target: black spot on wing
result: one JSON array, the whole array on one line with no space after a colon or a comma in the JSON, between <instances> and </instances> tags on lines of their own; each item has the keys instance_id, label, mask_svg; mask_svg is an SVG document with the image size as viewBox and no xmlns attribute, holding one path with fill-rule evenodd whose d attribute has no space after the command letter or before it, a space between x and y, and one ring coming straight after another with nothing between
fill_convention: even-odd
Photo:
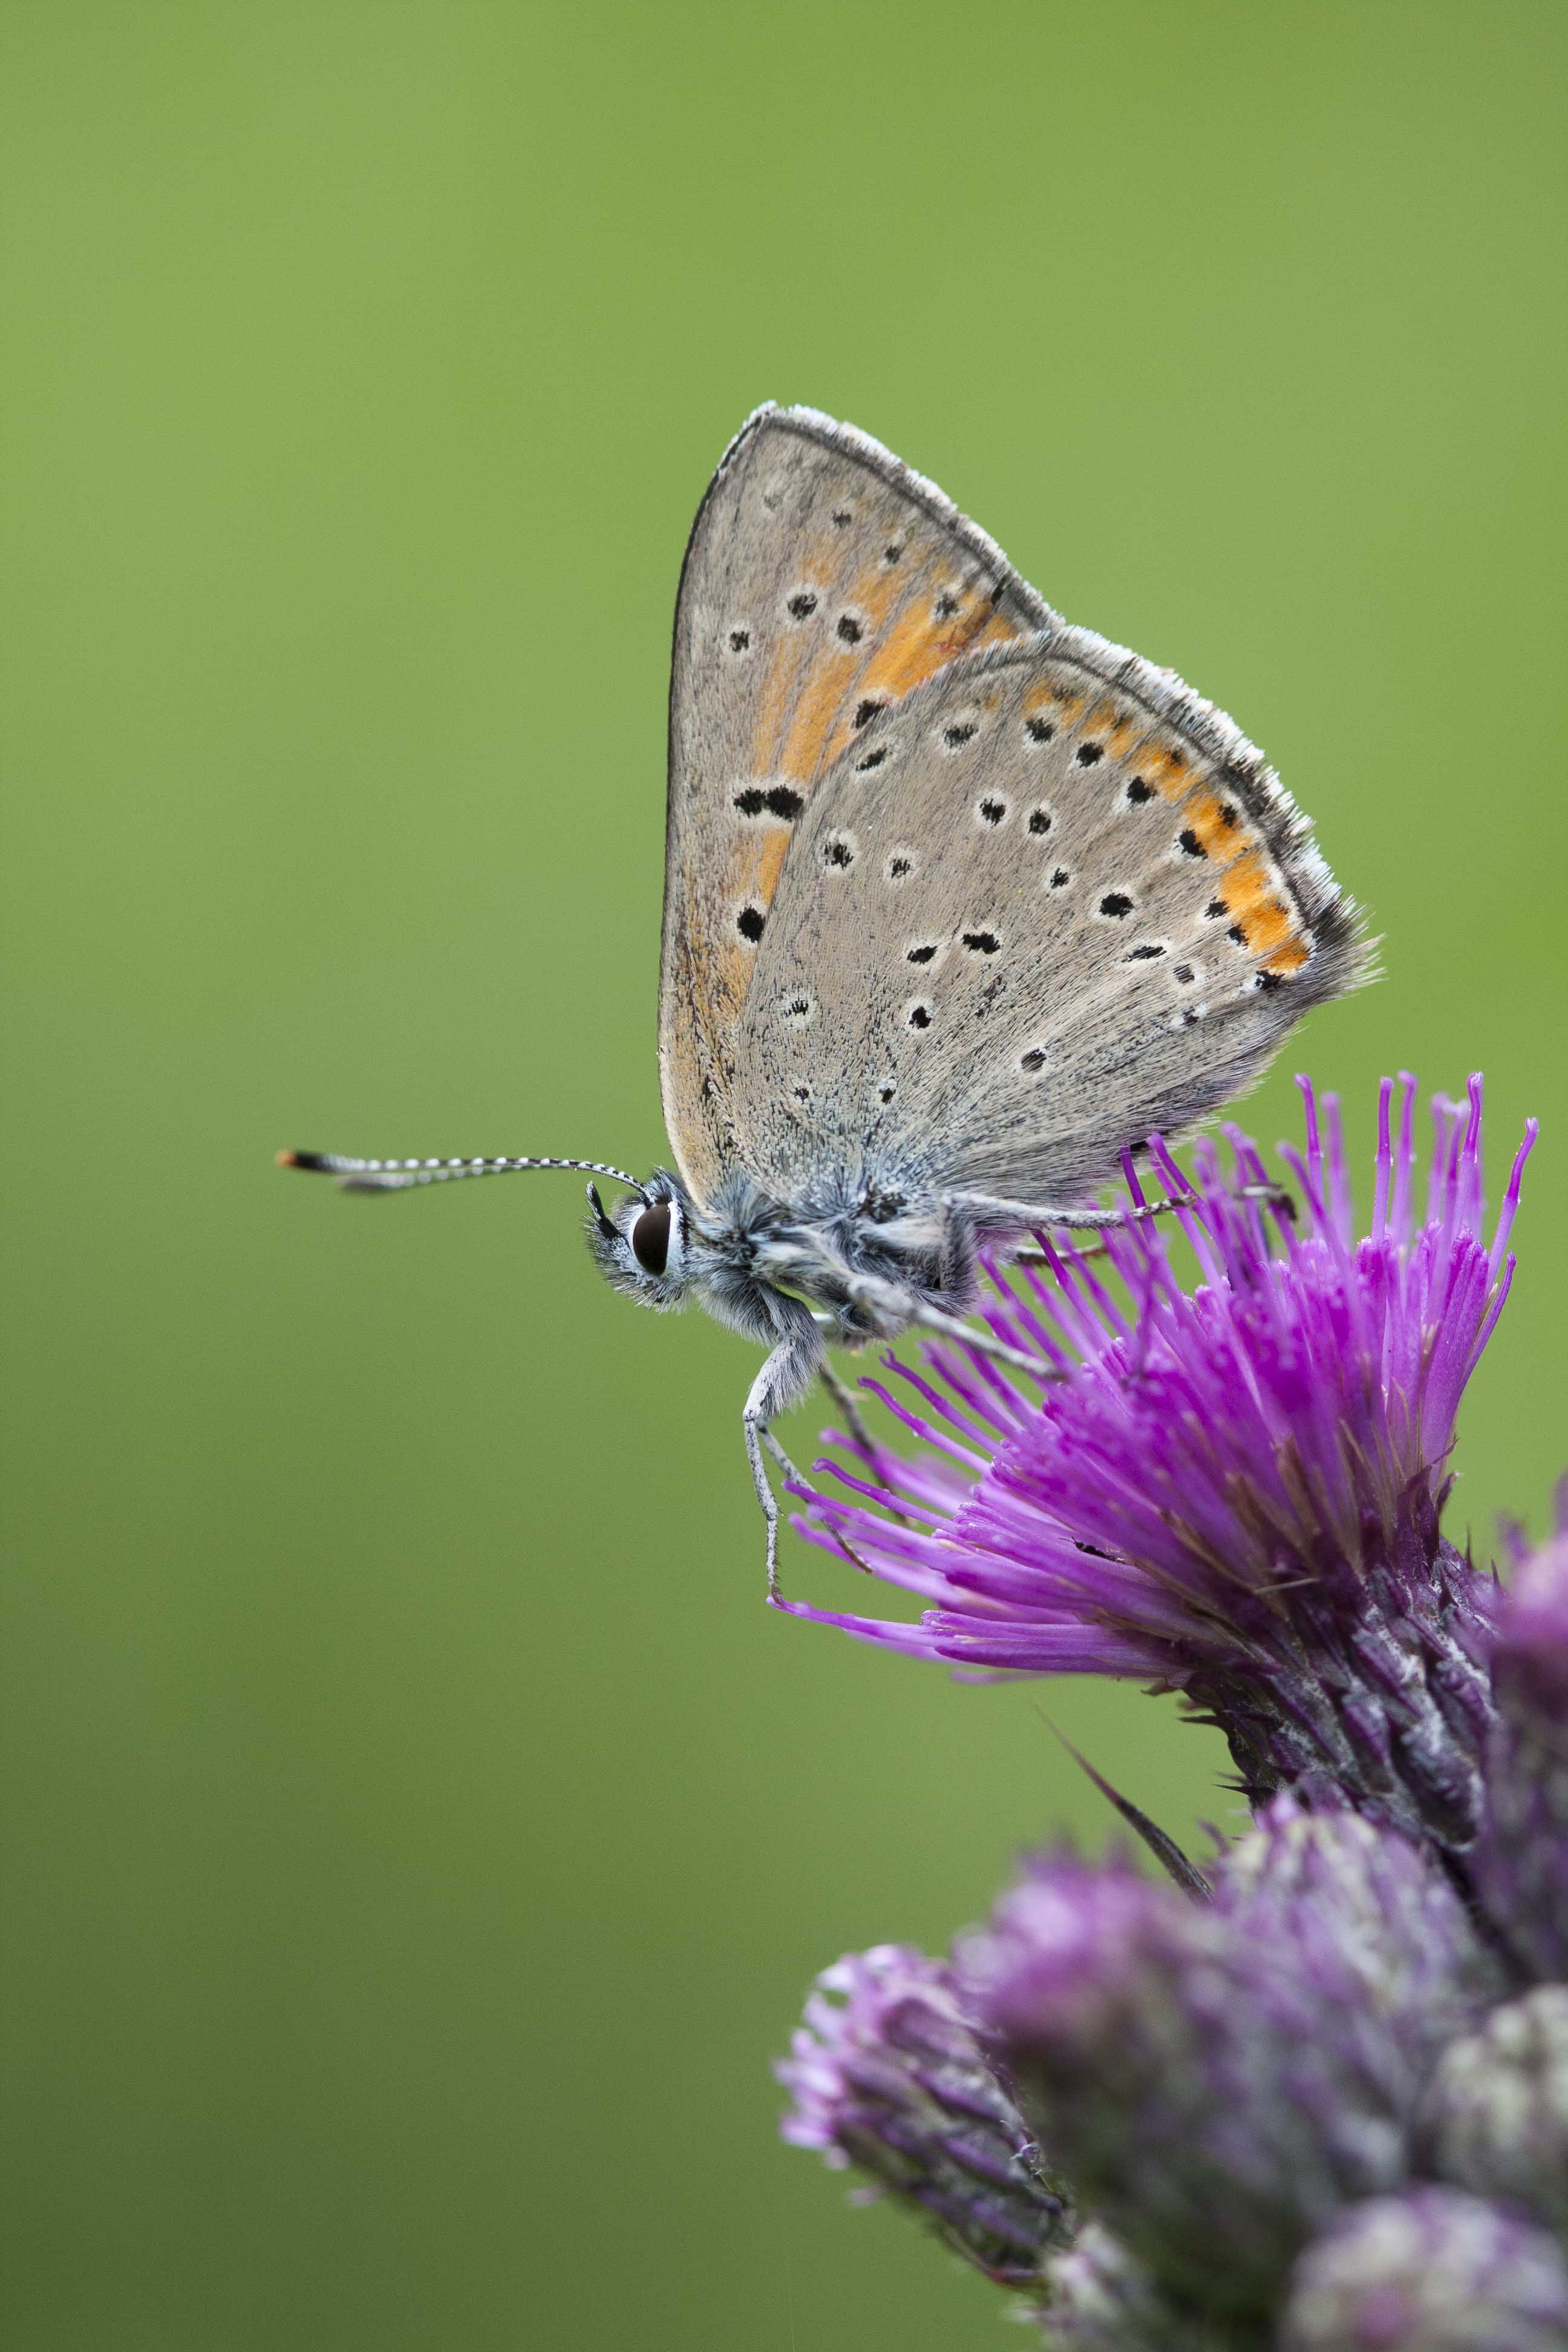
<instances>
[{"instance_id":1,"label":"black spot on wing","mask_svg":"<svg viewBox=\"0 0 1568 2352\"><path fill-rule=\"evenodd\" d=\"M744 816L754 817L767 814L791 822L799 815L805 805L803 796L787 787L778 786L766 789L750 785L732 796L732 806Z\"/></svg>"}]
</instances>

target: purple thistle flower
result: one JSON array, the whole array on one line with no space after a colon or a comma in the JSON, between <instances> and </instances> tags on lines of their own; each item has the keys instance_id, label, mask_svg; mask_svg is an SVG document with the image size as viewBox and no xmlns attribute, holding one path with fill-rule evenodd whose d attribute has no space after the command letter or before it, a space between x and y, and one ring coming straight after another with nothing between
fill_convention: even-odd
<instances>
[{"instance_id":1,"label":"purple thistle flower","mask_svg":"<svg viewBox=\"0 0 1568 2352\"><path fill-rule=\"evenodd\" d=\"M1352 2207L1299 2262L1278 2341L1283 2352L1562 2352L1568 2344L1568 2277L1561 2249L1549 2234L1489 2203L1453 2189L1425 2186Z\"/></svg>"},{"instance_id":2,"label":"purple thistle flower","mask_svg":"<svg viewBox=\"0 0 1568 2352\"><path fill-rule=\"evenodd\" d=\"M982 2050L952 1968L908 1948L888 1945L841 1960L820 1976L788 2057L773 2069L795 2102L780 2125L785 2141L821 2152L830 2168L854 2165L871 2177L871 2196L889 2192L931 2225L951 2247L1000 2284L1037 2287L1043 2256L1072 2235L1070 2193L1047 2172L1013 2098Z\"/></svg>"},{"instance_id":3,"label":"purple thistle flower","mask_svg":"<svg viewBox=\"0 0 1568 2352\"><path fill-rule=\"evenodd\" d=\"M959 1952L959 1964L1029 2122L1068 2172L1081 2196L1175 2304L1222 2324L1262 2324L1293 2258L1345 2202L1401 2186L1408 2176L1418 2104L1439 2051L1497 1991L1495 1973L1448 1882L1424 1852L1350 1812L1310 1813L1283 1798L1220 1864L1212 1905L1198 1905L1118 1864L1097 1866L1062 1853L1040 1860L999 1906L989 1930Z\"/></svg>"},{"instance_id":4,"label":"purple thistle flower","mask_svg":"<svg viewBox=\"0 0 1568 2352\"><path fill-rule=\"evenodd\" d=\"M926 1449L912 1462L860 1437L830 1437L832 1493L802 1493L801 1531L931 1603L918 1625L794 1606L795 1612L906 1653L986 1671L1139 1676L1178 1690L1225 1728L1246 1790L1256 1803L1281 1787L1336 1796L1458 1861L1476 1837L1491 1712L1485 1666L1496 1587L1439 1533L1458 1406L1505 1302L1515 1264L1507 1248L1533 1123L1517 1157L1495 1231L1483 1228L1480 1080L1470 1081L1468 1107L1437 1099L1424 1217L1415 1210L1414 1082L1405 1078L1396 1123L1391 1082L1381 1090L1372 1232L1356 1239L1337 1105L1306 1086L1306 1156L1285 1150L1305 1205L1300 1230L1271 1201L1257 1146L1232 1129L1233 1179L1211 1144L1199 1143L1190 1186L1157 1137L1150 1148L1163 1181L1192 1197L1178 1216L1202 1279L1184 1292L1161 1229L1144 1221L1110 1237L1107 1253L1128 1305L1103 1282L1089 1255L1040 1243L1046 1276L1024 1264L987 1309L995 1334L1050 1362L1059 1374L1037 1402L989 1359L932 1348L922 1370L898 1364L900 1389L867 1382Z\"/></svg>"},{"instance_id":5,"label":"purple thistle flower","mask_svg":"<svg viewBox=\"0 0 1568 2352\"><path fill-rule=\"evenodd\" d=\"M1500 1618L1491 1674L1497 1714L1487 1776L1487 1810L1473 1871L1481 1901L1526 1976L1537 1981L1568 1980L1568 1485L1567 1481L1558 1496L1559 1528L1555 1539L1521 1565Z\"/></svg>"},{"instance_id":6,"label":"purple thistle flower","mask_svg":"<svg viewBox=\"0 0 1568 2352\"><path fill-rule=\"evenodd\" d=\"M1425 2105L1430 2169L1470 2190L1521 2206L1541 2221L1568 2236L1568 1985L1547 1985L1491 2011L1476 2032L1452 2043L1444 2053Z\"/></svg>"}]
</instances>

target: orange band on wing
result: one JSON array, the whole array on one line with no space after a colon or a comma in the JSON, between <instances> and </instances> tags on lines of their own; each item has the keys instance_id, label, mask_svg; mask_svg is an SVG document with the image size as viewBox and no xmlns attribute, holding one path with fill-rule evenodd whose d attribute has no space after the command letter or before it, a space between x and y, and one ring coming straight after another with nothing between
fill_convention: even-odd
<instances>
[{"instance_id":1,"label":"orange band on wing","mask_svg":"<svg viewBox=\"0 0 1568 2352\"><path fill-rule=\"evenodd\" d=\"M845 698L839 724L821 748L817 768L790 767L791 774L815 773L834 763L855 737L854 712L861 701L892 702L912 690L961 654L1016 640L1025 633L1013 620L991 608L989 599L970 591L957 614L940 618L924 594L894 625ZM806 737L802 744L815 747L814 739Z\"/></svg>"},{"instance_id":2,"label":"orange band on wing","mask_svg":"<svg viewBox=\"0 0 1568 2352\"><path fill-rule=\"evenodd\" d=\"M1298 930L1294 911L1281 893L1277 876L1257 847L1249 847L1226 868L1219 892L1250 950L1266 957L1283 948Z\"/></svg>"},{"instance_id":3,"label":"orange band on wing","mask_svg":"<svg viewBox=\"0 0 1568 2352\"><path fill-rule=\"evenodd\" d=\"M1296 933L1263 963L1261 968L1264 971L1283 978L1299 970L1308 962L1310 953L1310 944L1300 933Z\"/></svg>"},{"instance_id":4,"label":"orange band on wing","mask_svg":"<svg viewBox=\"0 0 1568 2352\"><path fill-rule=\"evenodd\" d=\"M836 757L854 733L853 712L867 692L868 646L879 636L901 591L901 583L885 569L868 569L855 575L841 593L836 591L837 618L852 625L859 634L847 638L837 630L816 653L816 664L800 694L784 748L773 764L774 771L803 781L813 781Z\"/></svg>"},{"instance_id":5,"label":"orange band on wing","mask_svg":"<svg viewBox=\"0 0 1568 2352\"><path fill-rule=\"evenodd\" d=\"M1167 801L1180 802L1191 788L1193 779L1189 764L1184 753L1151 744L1142 752L1139 761L1139 771L1146 782Z\"/></svg>"},{"instance_id":6,"label":"orange band on wing","mask_svg":"<svg viewBox=\"0 0 1568 2352\"><path fill-rule=\"evenodd\" d=\"M1087 694L1075 691L1057 680L1026 694L1020 708L1025 719L1048 712L1055 724L1065 729L1074 724L1087 703Z\"/></svg>"},{"instance_id":7,"label":"orange band on wing","mask_svg":"<svg viewBox=\"0 0 1568 2352\"><path fill-rule=\"evenodd\" d=\"M1140 714L1135 716L1108 699L1096 705L1083 723L1087 739L1099 742L1110 755L1120 758L1129 752L1146 730L1146 722Z\"/></svg>"},{"instance_id":8,"label":"orange band on wing","mask_svg":"<svg viewBox=\"0 0 1568 2352\"><path fill-rule=\"evenodd\" d=\"M1264 960L1262 969L1279 979L1302 967L1310 958L1311 945L1281 878L1237 800L1231 793L1202 784L1194 790L1181 753L1155 752L1140 761L1141 771L1166 797L1177 797L1184 784L1190 794L1181 803L1181 813L1201 849L1222 869L1217 893L1249 950Z\"/></svg>"},{"instance_id":9,"label":"orange band on wing","mask_svg":"<svg viewBox=\"0 0 1568 2352\"><path fill-rule=\"evenodd\" d=\"M1206 788L1200 788L1181 811L1205 854L1224 866L1254 839L1249 829L1244 827L1240 808L1234 800Z\"/></svg>"}]
</instances>

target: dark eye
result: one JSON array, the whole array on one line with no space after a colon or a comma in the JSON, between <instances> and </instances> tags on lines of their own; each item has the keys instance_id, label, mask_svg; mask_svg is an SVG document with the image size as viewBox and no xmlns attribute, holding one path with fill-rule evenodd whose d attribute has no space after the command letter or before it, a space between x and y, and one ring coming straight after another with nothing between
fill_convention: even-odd
<instances>
[{"instance_id":1,"label":"dark eye","mask_svg":"<svg viewBox=\"0 0 1568 2352\"><path fill-rule=\"evenodd\" d=\"M660 1276L665 1272L668 1255L671 1224L671 1206L667 1201L643 1211L631 1227L629 1238L633 1253L641 1265L653 1276Z\"/></svg>"}]
</instances>

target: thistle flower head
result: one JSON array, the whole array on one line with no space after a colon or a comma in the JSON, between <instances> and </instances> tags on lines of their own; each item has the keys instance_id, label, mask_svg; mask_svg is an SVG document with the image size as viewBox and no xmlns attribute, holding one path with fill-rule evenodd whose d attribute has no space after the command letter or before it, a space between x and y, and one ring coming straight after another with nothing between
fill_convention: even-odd
<instances>
[{"instance_id":1,"label":"thistle flower head","mask_svg":"<svg viewBox=\"0 0 1568 2352\"><path fill-rule=\"evenodd\" d=\"M1200 1143L1191 1186L1156 1138L1150 1148L1163 1181L1191 1202L1177 1214L1201 1279L1184 1290L1171 1244L1152 1221L1111 1235L1107 1251L1120 1296L1087 1255L1041 1243L1046 1273L1023 1265L987 1310L994 1331L1057 1371L1037 1400L990 1360L944 1346L875 1391L925 1448L914 1462L841 1437L819 1469L834 1482L827 1494L803 1496L802 1531L930 1603L918 1625L810 1609L795 1612L907 1653L980 1670L1144 1676L1180 1689L1222 1721L1247 1790L1258 1801L1281 1785L1344 1794L1394 1826L1461 1853L1474 1838L1490 1711L1483 1666L1494 1592L1438 1530L1457 1412L1512 1280L1508 1242L1533 1127L1519 1152L1495 1229L1482 1220L1480 1081L1462 1106L1437 1099L1423 1213L1416 1202L1414 1080L1381 1092L1371 1230L1357 1239L1338 1106L1306 1088L1306 1151L1285 1151L1301 1199L1297 1223L1273 1204L1257 1147L1232 1130L1233 1167Z\"/></svg>"},{"instance_id":2,"label":"thistle flower head","mask_svg":"<svg viewBox=\"0 0 1568 2352\"><path fill-rule=\"evenodd\" d=\"M1051 2178L1003 2079L983 2052L953 1969L906 1947L886 1945L843 1959L819 1976L788 2058L774 2068L795 2102L780 2126L785 2141L818 2151L835 2169L853 2165L868 2177L871 2194L888 2193L935 2227L946 2242L996 2282L1020 2288L1037 2283L1043 2254L1071 2235L1071 2204L1064 2186Z\"/></svg>"},{"instance_id":3,"label":"thistle flower head","mask_svg":"<svg viewBox=\"0 0 1568 2352\"><path fill-rule=\"evenodd\" d=\"M1562 2251L1549 2234L1489 2203L1453 2189L1427 2186L1354 2206L1300 2260L1279 2338L1282 2352L1561 2352L1568 2338L1568 2279Z\"/></svg>"},{"instance_id":4,"label":"thistle flower head","mask_svg":"<svg viewBox=\"0 0 1568 2352\"><path fill-rule=\"evenodd\" d=\"M1468 2025L1497 1984L1458 1898L1423 1852L1348 1812L1313 1815L1283 1799L1217 1872L1213 1904L1198 1905L1117 1864L1096 1866L1059 1853L1039 1861L999 1906L989 1931L961 1950L959 1962L1026 2117L1094 2210L1180 2307L1202 2309L1217 2322L1262 2320L1293 2257L1346 2201L1400 2186L1407 2176L1419 2098L1442 2042Z\"/></svg>"},{"instance_id":5,"label":"thistle flower head","mask_svg":"<svg viewBox=\"0 0 1568 2352\"><path fill-rule=\"evenodd\" d=\"M1566 1480L1558 1495L1559 1526L1553 1540L1520 1562L1501 1620L1494 1664L1494 1677L1506 1716L1517 1721L1531 1720L1544 1731L1561 1726L1568 1716L1568 1484Z\"/></svg>"},{"instance_id":6,"label":"thistle flower head","mask_svg":"<svg viewBox=\"0 0 1568 2352\"><path fill-rule=\"evenodd\" d=\"M1544 2223L1568 2235L1568 1985L1548 1985L1493 2010L1473 2033L1459 2038L1445 2051L1425 2102L1430 2166L1443 2178L1479 2194L1515 2203Z\"/></svg>"},{"instance_id":7,"label":"thistle flower head","mask_svg":"<svg viewBox=\"0 0 1568 2352\"><path fill-rule=\"evenodd\" d=\"M1481 1901L1524 1976L1537 1981L1568 1980L1568 1490L1559 1495L1560 1528L1556 1538L1521 1564L1500 1619L1491 1665L1496 1716L1488 1760L1485 1814L1472 1869Z\"/></svg>"}]
</instances>

